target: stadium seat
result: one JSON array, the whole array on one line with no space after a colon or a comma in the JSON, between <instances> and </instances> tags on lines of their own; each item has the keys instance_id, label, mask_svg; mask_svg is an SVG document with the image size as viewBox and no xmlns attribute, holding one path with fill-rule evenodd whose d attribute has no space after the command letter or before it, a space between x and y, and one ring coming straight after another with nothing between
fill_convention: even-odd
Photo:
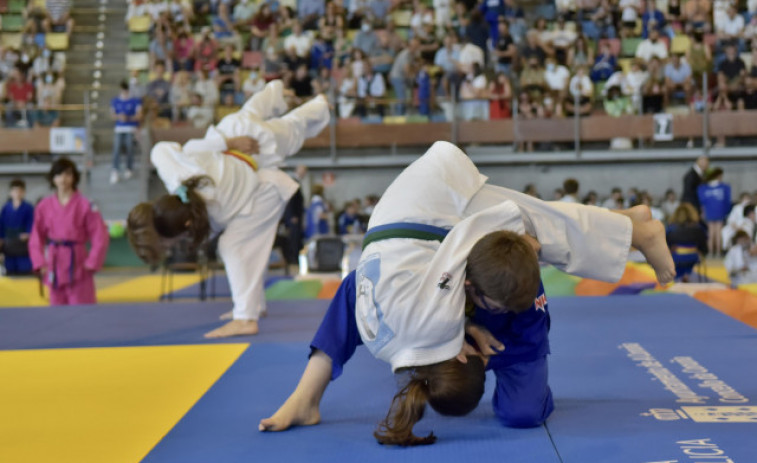
<instances>
[{"instance_id":1,"label":"stadium seat","mask_svg":"<svg viewBox=\"0 0 757 463\"><path fill-rule=\"evenodd\" d=\"M408 116L407 117L407 122L410 123L427 123L430 121L429 120L428 116L422 115L410 115Z\"/></svg>"},{"instance_id":2,"label":"stadium seat","mask_svg":"<svg viewBox=\"0 0 757 463\"><path fill-rule=\"evenodd\" d=\"M621 49L621 41L618 39L608 39L607 38L599 40L599 48L606 43L609 44L610 49L612 54L616 57L620 55Z\"/></svg>"},{"instance_id":3,"label":"stadium seat","mask_svg":"<svg viewBox=\"0 0 757 463\"><path fill-rule=\"evenodd\" d=\"M147 50L149 47L150 38L148 33L131 33L129 37L129 51L140 51Z\"/></svg>"},{"instance_id":4,"label":"stadium seat","mask_svg":"<svg viewBox=\"0 0 757 463\"><path fill-rule=\"evenodd\" d=\"M2 26L0 29L5 32L17 32L22 30L24 25L24 20L22 15L14 14L7 14L2 16Z\"/></svg>"},{"instance_id":5,"label":"stadium seat","mask_svg":"<svg viewBox=\"0 0 757 463\"><path fill-rule=\"evenodd\" d=\"M257 68L261 66L263 62L263 56L261 52L255 51L248 51L244 53L242 61L242 68L246 69L250 69Z\"/></svg>"},{"instance_id":6,"label":"stadium seat","mask_svg":"<svg viewBox=\"0 0 757 463\"><path fill-rule=\"evenodd\" d=\"M410 27L410 22L412 15L412 11L408 10L397 10L392 13L392 15L396 28L405 27Z\"/></svg>"},{"instance_id":7,"label":"stadium seat","mask_svg":"<svg viewBox=\"0 0 757 463\"><path fill-rule=\"evenodd\" d=\"M597 102L601 102L604 98L604 90L606 83L605 81L602 81L594 83L594 101Z\"/></svg>"},{"instance_id":8,"label":"stadium seat","mask_svg":"<svg viewBox=\"0 0 757 463\"><path fill-rule=\"evenodd\" d=\"M7 12L8 10L9 5L8 4L8 0L0 0L0 14L3 14Z\"/></svg>"},{"instance_id":9,"label":"stadium seat","mask_svg":"<svg viewBox=\"0 0 757 463\"><path fill-rule=\"evenodd\" d=\"M625 73L626 74L630 72L633 59L631 58L623 58L618 60L618 64L621 68L624 74Z\"/></svg>"},{"instance_id":10,"label":"stadium seat","mask_svg":"<svg viewBox=\"0 0 757 463\"><path fill-rule=\"evenodd\" d=\"M22 42L22 33L2 33L0 36L0 46L7 49L9 48L17 50L21 48Z\"/></svg>"},{"instance_id":11,"label":"stadium seat","mask_svg":"<svg viewBox=\"0 0 757 463\"><path fill-rule=\"evenodd\" d=\"M691 42L688 36L684 35L675 35L671 43L670 50L671 54L685 54L689 48Z\"/></svg>"},{"instance_id":12,"label":"stadium seat","mask_svg":"<svg viewBox=\"0 0 757 463\"><path fill-rule=\"evenodd\" d=\"M22 14L26 6L26 2L23 0L9 0L8 7L8 12L12 14Z\"/></svg>"},{"instance_id":13,"label":"stadium seat","mask_svg":"<svg viewBox=\"0 0 757 463\"><path fill-rule=\"evenodd\" d=\"M406 116L385 116L383 119L383 123L386 124L404 124L408 122Z\"/></svg>"},{"instance_id":14,"label":"stadium seat","mask_svg":"<svg viewBox=\"0 0 757 463\"><path fill-rule=\"evenodd\" d=\"M149 32L151 25L151 20L150 16L144 15L146 16L136 16L129 19L128 28L130 32Z\"/></svg>"},{"instance_id":15,"label":"stadium seat","mask_svg":"<svg viewBox=\"0 0 757 463\"><path fill-rule=\"evenodd\" d=\"M638 45L644 40L640 38L627 38L622 40L621 45L621 56L627 57L631 57L635 56L636 50L638 47Z\"/></svg>"},{"instance_id":16,"label":"stadium seat","mask_svg":"<svg viewBox=\"0 0 757 463\"><path fill-rule=\"evenodd\" d=\"M126 66L127 70L131 71L136 70L147 70L149 67L149 54L146 52L128 52L126 58Z\"/></svg>"},{"instance_id":17,"label":"stadium seat","mask_svg":"<svg viewBox=\"0 0 757 463\"><path fill-rule=\"evenodd\" d=\"M45 35L46 46L53 51L67 50L69 46L69 38L68 34L64 33L49 33Z\"/></svg>"}]
</instances>

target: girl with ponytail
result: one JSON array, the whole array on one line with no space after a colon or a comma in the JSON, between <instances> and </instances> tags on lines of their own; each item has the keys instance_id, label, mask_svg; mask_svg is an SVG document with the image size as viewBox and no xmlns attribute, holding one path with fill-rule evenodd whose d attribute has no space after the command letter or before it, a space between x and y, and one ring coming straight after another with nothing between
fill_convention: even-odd
<instances>
[{"instance_id":1,"label":"girl with ponytail","mask_svg":"<svg viewBox=\"0 0 757 463\"><path fill-rule=\"evenodd\" d=\"M205 337L222 337L257 334L258 330L257 320L265 308L263 281L279 220L289 199L298 188L298 184L278 168L286 158L298 152L306 139L317 136L328 124L330 116L326 98L319 96L285 114L287 107L282 81L272 81L260 92L252 96L239 111L226 117L216 126L211 126L203 138L191 140L184 145L168 142L156 143L151 152L151 160L169 193L153 201L139 204L132 209L126 224L130 243L139 257L154 266L162 261L165 253L178 239L187 238L196 246L200 246L214 234L220 234L218 252L224 263L232 294L233 305L232 320L221 327L208 333Z\"/></svg>"}]
</instances>

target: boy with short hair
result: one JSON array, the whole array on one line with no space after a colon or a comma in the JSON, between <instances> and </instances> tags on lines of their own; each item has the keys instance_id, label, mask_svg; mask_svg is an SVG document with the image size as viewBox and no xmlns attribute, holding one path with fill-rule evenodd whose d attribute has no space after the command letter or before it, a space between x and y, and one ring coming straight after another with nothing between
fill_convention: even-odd
<instances>
[{"instance_id":1,"label":"boy with short hair","mask_svg":"<svg viewBox=\"0 0 757 463\"><path fill-rule=\"evenodd\" d=\"M25 182L20 179L13 179L10 184L10 193L9 198L0 212L0 250L4 255L4 265L8 275L30 274L32 270L31 262L29 257L28 242L34 218L34 207L24 199L25 195Z\"/></svg>"}]
</instances>

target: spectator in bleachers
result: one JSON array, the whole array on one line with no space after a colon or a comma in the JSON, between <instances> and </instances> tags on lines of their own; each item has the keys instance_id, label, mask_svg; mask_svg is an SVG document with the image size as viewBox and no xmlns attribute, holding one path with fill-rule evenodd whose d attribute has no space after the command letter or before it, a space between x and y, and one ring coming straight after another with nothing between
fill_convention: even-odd
<instances>
[{"instance_id":1,"label":"spectator in bleachers","mask_svg":"<svg viewBox=\"0 0 757 463\"><path fill-rule=\"evenodd\" d=\"M46 72L52 72L63 73L65 64L62 59L58 58L49 48L45 47L33 61L32 66L30 69L32 78L42 77Z\"/></svg>"},{"instance_id":2,"label":"spectator in bleachers","mask_svg":"<svg viewBox=\"0 0 757 463\"><path fill-rule=\"evenodd\" d=\"M369 14L375 24L379 24L383 25L385 20L390 13L392 9L392 2L389 0L369 0L368 4L368 8Z\"/></svg>"},{"instance_id":3,"label":"spectator in bleachers","mask_svg":"<svg viewBox=\"0 0 757 463\"><path fill-rule=\"evenodd\" d=\"M685 21L687 30L694 30L699 29L708 32L712 30L711 25L711 18L712 0L688 0L684 3L683 12L683 17Z\"/></svg>"},{"instance_id":4,"label":"spectator in bleachers","mask_svg":"<svg viewBox=\"0 0 757 463\"><path fill-rule=\"evenodd\" d=\"M60 118L59 111L53 107L55 106L52 96L49 95L44 97L38 105L37 109L32 112L33 127L58 127L60 124Z\"/></svg>"},{"instance_id":5,"label":"spectator in bleachers","mask_svg":"<svg viewBox=\"0 0 757 463\"><path fill-rule=\"evenodd\" d=\"M521 67L525 68L532 57L535 58L538 65L544 65L546 57L546 51L539 42L538 32L530 29L526 35L526 41L521 48L519 52L519 57L521 61Z\"/></svg>"},{"instance_id":6,"label":"spectator in bleachers","mask_svg":"<svg viewBox=\"0 0 757 463\"><path fill-rule=\"evenodd\" d=\"M202 28L200 41L195 44L194 51L194 70L197 71L204 70L210 72L215 71L218 57L218 45L212 34L212 29L206 26Z\"/></svg>"},{"instance_id":7,"label":"spectator in bleachers","mask_svg":"<svg viewBox=\"0 0 757 463\"><path fill-rule=\"evenodd\" d=\"M744 89L744 83L747 72L745 62L738 56L736 46L732 44L726 45L726 58L720 62L717 70L718 88L718 94L724 93L731 107L735 106Z\"/></svg>"},{"instance_id":8,"label":"spectator in bleachers","mask_svg":"<svg viewBox=\"0 0 757 463\"><path fill-rule=\"evenodd\" d=\"M249 24L255 14L257 9L255 3L251 0L241 0L233 7L232 19L236 27L241 28L244 26Z\"/></svg>"},{"instance_id":9,"label":"spectator in bleachers","mask_svg":"<svg viewBox=\"0 0 757 463\"><path fill-rule=\"evenodd\" d=\"M264 39L272 37L271 36L270 28L275 25L275 17L271 11L270 7L267 3L263 3L258 11L253 17L250 22L250 49L254 51L261 50L263 46ZM278 29L276 29L276 36L278 39Z\"/></svg>"},{"instance_id":10,"label":"spectator in bleachers","mask_svg":"<svg viewBox=\"0 0 757 463\"><path fill-rule=\"evenodd\" d=\"M440 44L436 37L435 32L434 25L430 24L424 25L425 34L419 37L419 47L418 52L421 59L426 62L433 62L436 52L440 48Z\"/></svg>"},{"instance_id":11,"label":"spectator in bleachers","mask_svg":"<svg viewBox=\"0 0 757 463\"><path fill-rule=\"evenodd\" d=\"M256 68L251 70L248 74L242 86L242 90L244 94L245 101L252 97L256 93L263 90L266 82L264 78L260 68Z\"/></svg>"},{"instance_id":12,"label":"spectator in bleachers","mask_svg":"<svg viewBox=\"0 0 757 463\"><path fill-rule=\"evenodd\" d=\"M31 6L26 11L26 19L22 33L25 35L34 35L45 32L45 23L47 16L45 9L36 5L32 5L30 1Z\"/></svg>"},{"instance_id":13,"label":"spectator in bleachers","mask_svg":"<svg viewBox=\"0 0 757 463\"><path fill-rule=\"evenodd\" d=\"M171 34L171 29L160 26L155 28L153 37L149 45L149 66L152 69L157 61L163 61L171 69L173 65L173 42Z\"/></svg>"},{"instance_id":14,"label":"spectator in bleachers","mask_svg":"<svg viewBox=\"0 0 757 463\"><path fill-rule=\"evenodd\" d=\"M460 86L460 98L461 116L464 121L479 120L486 120L489 118L488 114L489 104L487 100L488 96L488 83L480 65L474 62L471 72L465 75Z\"/></svg>"},{"instance_id":15,"label":"spectator in bleachers","mask_svg":"<svg viewBox=\"0 0 757 463\"><path fill-rule=\"evenodd\" d=\"M745 79L745 90L739 102L738 108L741 110L757 110L757 77L750 73Z\"/></svg>"},{"instance_id":16,"label":"spectator in bleachers","mask_svg":"<svg viewBox=\"0 0 757 463\"><path fill-rule=\"evenodd\" d=\"M282 38L286 38L292 34L294 23L298 21L298 19L295 14L291 7L287 6L282 6L279 10L278 14L276 16L276 23L278 27L279 34Z\"/></svg>"},{"instance_id":17,"label":"spectator in bleachers","mask_svg":"<svg viewBox=\"0 0 757 463\"><path fill-rule=\"evenodd\" d=\"M146 12L149 14L152 20L153 24L158 23L162 14L168 12L168 6L166 2L162 0L150 0L150 2L145 5Z\"/></svg>"},{"instance_id":18,"label":"spectator in bleachers","mask_svg":"<svg viewBox=\"0 0 757 463\"><path fill-rule=\"evenodd\" d=\"M47 17L44 26L46 32L58 32L70 35L74 26L74 20L70 16L70 10L72 6L72 0L46 0L46 5Z\"/></svg>"},{"instance_id":19,"label":"spectator in bleachers","mask_svg":"<svg viewBox=\"0 0 757 463\"><path fill-rule=\"evenodd\" d=\"M588 44L586 38L583 36L578 36L574 43L567 51L567 59L565 64L571 69L576 69L581 66L589 67L593 65L594 61L594 51Z\"/></svg>"},{"instance_id":20,"label":"spectator in bleachers","mask_svg":"<svg viewBox=\"0 0 757 463\"><path fill-rule=\"evenodd\" d=\"M728 9L732 4L734 0L712 0L712 19L713 29L717 34L717 31L722 29L724 24L727 20L728 16Z\"/></svg>"},{"instance_id":21,"label":"spectator in bleachers","mask_svg":"<svg viewBox=\"0 0 757 463\"><path fill-rule=\"evenodd\" d=\"M600 50L594 61L593 65L590 72L590 76L593 82L607 81L612 75L614 73L617 66L617 59L612 53L609 44L606 42L600 45Z\"/></svg>"},{"instance_id":22,"label":"spectator in bleachers","mask_svg":"<svg viewBox=\"0 0 757 463\"><path fill-rule=\"evenodd\" d=\"M307 66L310 61L306 58L302 57L297 54L297 50L295 47L291 47L284 50L284 55L282 61L283 66L282 69L282 79L284 80L291 79L292 76L301 65Z\"/></svg>"},{"instance_id":23,"label":"spectator in bleachers","mask_svg":"<svg viewBox=\"0 0 757 463\"><path fill-rule=\"evenodd\" d=\"M394 50L395 54L402 50L405 46L406 42L396 29L394 22L391 19L386 22L386 25L382 35L386 36L390 47Z\"/></svg>"},{"instance_id":24,"label":"spectator in bleachers","mask_svg":"<svg viewBox=\"0 0 757 463\"><path fill-rule=\"evenodd\" d=\"M306 34L303 30L302 25L296 20L293 25L292 34L286 37L284 41L284 49L289 50L294 49L298 57L306 59L309 57L311 46L312 48L312 40L309 34Z\"/></svg>"},{"instance_id":25,"label":"spectator in bleachers","mask_svg":"<svg viewBox=\"0 0 757 463\"><path fill-rule=\"evenodd\" d=\"M478 46L470 42L467 37L463 37L459 56L458 69L461 74L467 74L473 71L473 65L477 63L482 69L485 68L485 63L486 63L484 51Z\"/></svg>"},{"instance_id":26,"label":"spectator in bleachers","mask_svg":"<svg viewBox=\"0 0 757 463\"><path fill-rule=\"evenodd\" d=\"M11 73L6 83L5 91L7 102L5 109L6 126L11 127L21 126L22 127L30 127L30 117L29 110L34 98L34 87L25 77L19 69L15 68Z\"/></svg>"},{"instance_id":27,"label":"spectator in bleachers","mask_svg":"<svg viewBox=\"0 0 757 463\"><path fill-rule=\"evenodd\" d=\"M667 10L665 13L666 21L673 24L673 25L680 26L683 21L682 0L668 0L667 5Z\"/></svg>"},{"instance_id":28,"label":"spectator in bleachers","mask_svg":"<svg viewBox=\"0 0 757 463\"><path fill-rule=\"evenodd\" d=\"M411 83L415 77L412 71L412 66L415 60L419 46L419 42L417 38L413 38L408 42L408 46L397 55L390 71L389 76L390 82L394 90L395 98L399 101L395 102L394 115L405 115L405 106L408 96L406 89Z\"/></svg>"},{"instance_id":29,"label":"spectator in bleachers","mask_svg":"<svg viewBox=\"0 0 757 463\"><path fill-rule=\"evenodd\" d=\"M142 102L129 95L129 87L127 81L122 81L120 85L120 91L119 95L111 100L110 111L111 118L115 121L112 162L112 170L109 183L114 184L119 181L120 162L120 158L122 150L126 152L126 168L123 174L123 178L127 180L131 178L133 170L135 134L142 116Z\"/></svg>"},{"instance_id":30,"label":"spectator in bleachers","mask_svg":"<svg viewBox=\"0 0 757 463\"><path fill-rule=\"evenodd\" d=\"M159 117L171 118L170 99L170 91L171 87L170 83L166 77L167 75L164 62L159 61L155 63L154 70L154 78L148 83L146 91L146 96L153 100L158 106L158 113Z\"/></svg>"},{"instance_id":31,"label":"spectator in bleachers","mask_svg":"<svg viewBox=\"0 0 757 463\"><path fill-rule=\"evenodd\" d=\"M339 118L350 118L355 108L357 95L357 79L354 75L351 67L346 67L344 78L343 76L339 89L338 104Z\"/></svg>"},{"instance_id":32,"label":"spectator in bleachers","mask_svg":"<svg viewBox=\"0 0 757 463\"><path fill-rule=\"evenodd\" d=\"M231 5L232 0L221 0L217 5L217 12L212 18L212 25L214 38L224 45L230 43L234 45L238 49L242 49L241 38L237 31L235 30L232 18Z\"/></svg>"},{"instance_id":33,"label":"spectator in bleachers","mask_svg":"<svg viewBox=\"0 0 757 463\"><path fill-rule=\"evenodd\" d=\"M385 111L385 104L383 100L386 98L386 84L382 74L374 72L370 66L367 66L362 77L357 80L357 98L356 113L361 117L367 117L369 107L375 109L378 115L383 118Z\"/></svg>"},{"instance_id":34,"label":"spectator in bleachers","mask_svg":"<svg viewBox=\"0 0 757 463\"><path fill-rule=\"evenodd\" d=\"M500 17L504 17L505 11L505 5L503 0L485 0L481 2L479 9L483 16L489 27L489 34L493 43L496 43L499 37L499 30L498 25Z\"/></svg>"},{"instance_id":35,"label":"spectator in bleachers","mask_svg":"<svg viewBox=\"0 0 757 463\"><path fill-rule=\"evenodd\" d=\"M418 113L423 116L430 117L431 115L432 87L432 81L430 73L430 68L429 61L420 59L417 67L419 68L415 81L417 89Z\"/></svg>"},{"instance_id":36,"label":"spectator in bleachers","mask_svg":"<svg viewBox=\"0 0 757 463\"><path fill-rule=\"evenodd\" d=\"M183 70L176 73L171 85L170 96L170 103L172 107L172 120L177 121L182 120L186 120L186 112L191 103L191 97L193 92L190 74L186 71Z\"/></svg>"},{"instance_id":37,"label":"spectator in bleachers","mask_svg":"<svg viewBox=\"0 0 757 463\"><path fill-rule=\"evenodd\" d=\"M695 29L692 34L689 47L686 52L686 61L691 67L693 77L697 83L701 82L703 74L710 72L712 60L712 53L710 48L704 41L704 31L701 29Z\"/></svg>"},{"instance_id":38,"label":"spectator in bleachers","mask_svg":"<svg viewBox=\"0 0 757 463\"><path fill-rule=\"evenodd\" d=\"M684 100L688 101L691 97L693 85L692 71L688 63L682 60L680 54L674 54L670 62L666 64L664 70L667 101L671 100L675 93L682 92L684 96Z\"/></svg>"},{"instance_id":39,"label":"spectator in bleachers","mask_svg":"<svg viewBox=\"0 0 757 463\"><path fill-rule=\"evenodd\" d=\"M493 80L489 85L489 95L490 99L489 110L489 118L493 120L500 119L508 119L512 117L511 102L513 96L512 89L508 76L502 72L498 72Z\"/></svg>"},{"instance_id":40,"label":"spectator in bleachers","mask_svg":"<svg viewBox=\"0 0 757 463\"><path fill-rule=\"evenodd\" d=\"M642 89L643 98L642 103L643 112L653 114L662 112L666 102L666 80L664 70L659 59L654 56L649 62L647 66L647 78Z\"/></svg>"},{"instance_id":41,"label":"spectator in bleachers","mask_svg":"<svg viewBox=\"0 0 757 463\"><path fill-rule=\"evenodd\" d=\"M741 50L745 49L743 41L743 36L745 25L743 16L738 13L735 5L729 4L726 15L718 24L717 22L715 30L719 42L722 47L730 44L737 46Z\"/></svg>"},{"instance_id":42,"label":"spectator in bleachers","mask_svg":"<svg viewBox=\"0 0 757 463\"><path fill-rule=\"evenodd\" d=\"M639 44L635 53L635 57L640 59L648 63L654 56L665 61L668 57L668 48L666 42L660 39L659 32L655 29L649 30L649 37L641 42Z\"/></svg>"},{"instance_id":43,"label":"spectator in bleachers","mask_svg":"<svg viewBox=\"0 0 757 463\"><path fill-rule=\"evenodd\" d=\"M757 43L757 12L752 14L751 18L745 27L744 31L742 35L745 43L754 50Z\"/></svg>"},{"instance_id":44,"label":"spectator in bleachers","mask_svg":"<svg viewBox=\"0 0 757 463\"><path fill-rule=\"evenodd\" d=\"M471 12L470 21L465 29L465 37L470 44L474 45L483 51L484 57L484 62L488 62L488 43L490 34L488 25L486 24L480 11L475 10Z\"/></svg>"},{"instance_id":45,"label":"spectator in bleachers","mask_svg":"<svg viewBox=\"0 0 757 463\"><path fill-rule=\"evenodd\" d=\"M646 8L642 16L642 37L646 39L649 35L650 29L655 29L660 33L667 31L666 16L657 8L657 4L655 0L646 0Z\"/></svg>"},{"instance_id":46,"label":"spectator in bleachers","mask_svg":"<svg viewBox=\"0 0 757 463\"><path fill-rule=\"evenodd\" d=\"M582 58L591 61L590 54L584 37L579 37L576 32L566 29L565 17L559 16L555 28L549 36L549 44L559 63L571 65L570 63ZM585 60L581 65L588 63Z\"/></svg>"},{"instance_id":47,"label":"spectator in bleachers","mask_svg":"<svg viewBox=\"0 0 757 463\"><path fill-rule=\"evenodd\" d=\"M334 40L336 36L336 30L344 30L344 18L337 11L335 3L333 1L326 3L326 12L324 16L319 19L318 28L322 37L326 40Z\"/></svg>"},{"instance_id":48,"label":"spectator in bleachers","mask_svg":"<svg viewBox=\"0 0 757 463\"><path fill-rule=\"evenodd\" d=\"M241 62L234 57L234 47L228 44L224 46L223 55L217 65L216 82L219 88L219 94L222 101L229 93L234 99L241 88L240 76Z\"/></svg>"},{"instance_id":49,"label":"spectator in bleachers","mask_svg":"<svg viewBox=\"0 0 757 463\"><path fill-rule=\"evenodd\" d=\"M201 70L196 75L196 80L193 87L194 92L201 95L204 106L211 108L215 107L220 102L220 94L217 86L213 79L210 76L208 70Z\"/></svg>"},{"instance_id":50,"label":"spectator in bleachers","mask_svg":"<svg viewBox=\"0 0 757 463\"><path fill-rule=\"evenodd\" d=\"M597 9L599 9L601 2L600 0L576 0L576 9L575 20L578 24L582 24L595 13Z\"/></svg>"},{"instance_id":51,"label":"spectator in bleachers","mask_svg":"<svg viewBox=\"0 0 757 463\"><path fill-rule=\"evenodd\" d=\"M333 43L324 39L319 33L316 33L314 41L310 51L310 68L312 71L316 71L321 68L331 69L333 66L333 61L335 53L334 50Z\"/></svg>"},{"instance_id":52,"label":"spectator in bleachers","mask_svg":"<svg viewBox=\"0 0 757 463\"><path fill-rule=\"evenodd\" d=\"M567 96L568 90L568 85L571 78L571 73L565 66L558 64L556 58L549 56L546 61L546 65L544 75L547 93L544 101L545 111L549 114L559 117L563 116L563 102Z\"/></svg>"},{"instance_id":53,"label":"spectator in bleachers","mask_svg":"<svg viewBox=\"0 0 757 463\"><path fill-rule=\"evenodd\" d=\"M538 17L535 22L534 25L530 30L532 30L537 34L538 42L549 54L553 54L553 50L551 48L551 32L549 28L549 24L545 17Z\"/></svg>"},{"instance_id":54,"label":"spectator in bleachers","mask_svg":"<svg viewBox=\"0 0 757 463\"><path fill-rule=\"evenodd\" d=\"M283 40L279 39L277 24L272 24L268 31L268 35L261 44L263 55L263 72L265 77L279 77L283 72L283 61L284 49Z\"/></svg>"},{"instance_id":55,"label":"spectator in bleachers","mask_svg":"<svg viewBox=\"0 0 757 463\"><path fill-rule=\"evenodd\" d=\"M529 59L526 66L521 73L520 78L520 88L521 92L527 93L531 102L541 104L543 100L544 96L547 92L547 83L545 77L545 70L541 65L537 57L534 56Z\"/></svg>"},{"instance_id":56,"label":"spectator in bleachers","mask_svg":"<svg viewBox=\"0 0 757 463\"><path fill-rule=\"evenodd\" d=\"M37 82L36 91L37 100L37 105L41 106L45 100L48 100L50 105L59 105L62 101L62 93L65 86L60 81L64 80L51 71L44 74Z\"/></svg>"},{"instance_id":57,"label":"spectator in bleachers","mask_svg":"<svg viewBox=\"0 0 757 463\"><path fill-rule=\"evenodd\" d=\"M634 109L632 105L631 100L628 96L623 94L621 87L617 85L613 85L609 87L605 87L606 95L603 101L603 106L607 114L613 117L620 117L634 113Z\"/></svg>"},{"instance_id":58,"label":"spectator in bleachers","mask_svg":"<svg viewBox=\"0 0 757 463\"><path fill-rule=\"evenodd\" d=\"M369 57L370 64L375 72L378 72L382 74L387 75L391 70L395 55L395 51L390 45L388 37L384 34L379 35L378 46L375 47L372 53Z\"/></svg>"},{"instance_id":59,"label":"spectator in bleachers","mask_svg":"<svg viewBox=\"0 0 757 463\"><path fill-rule=\"evenodd\" d=\"M348 24L347 24L350 29L355 29L364 24L366 20L370 20L369 15L369 10L368 8L369 0L350 0L348 3L348 12L347 16Z\"/></svg>"},{"instance_id":60,"label":"spectator in bleachers","mask_svg":"<svg viewBox=\"0 0 757 463\"><path fill-rule=\"evenodd\" d=\"M322 94L326 95L330 103L332 103L332 98L331 94L332 88L332 81L331 70L326 67L322 67L318 69L316 77L312 81L312 85L314 94Z\"/></svg>"},{"instance_id":61,"label":"spectator in bleachers","mask_svg":"<svg viewBox=\"0 0 757 463\"><path fill-rule=\"evenodd\" d=\"M295 102L298 106L314 95L314 91L311 78L308 72L308 68L306 64L300 64L297 68L288 86L294 91L295 98Z\"/></svg>"},{"instance_id":62,"label":"spectator in bleachers","mask_svg":"<svg viewBox=\"0 0 757 463\"><path fill-rule=\"evenodd\" d=\"M641 0L620 0L618 6L621 12L621 18L620 16L621 25L620 36L624 38L633 37L637 26L637 22L642 12L642 4Z\"/></svg>"},{"instance_id":63,"label":"spectator in bleachers","mask_svg":"<svg viewBox=\"0 0 757 463\"><path fill-rule=\"evenodd\" d=\"M425 25L429 24L434 25L433 11L426 3L421 0L413 0L413 11L410 20L410 34L414 37L423 36L424 32L423 31Z\"/></svg>"},{"instance_id":64,"label":"spectator in bleachers","mask_svg":"<svg viewBox=\"0 0 757 463\"><path fill-rule=\"evenodd\" d=\"M444 46L437 50L434 59L434 65L440 68L442 72L440 80L440 88L443 95L447 96L451 95L452 87L456 89L461 76L458 71L458 65L460 48L457 42L457 36L452 32L445 35L443 41Z\"/></svg>"},{"instance_id":65,"label":"spectator in bleachers","mask_svg":"<svg viewBox=\"0 0 757 463\"><path fill-rule=\"evenodd\" d=\"M465 29L470 19L470 13L465 4L461 0L454 3L453 13L448 26L456 33L458 37L463 37L465 34Z\"/></svg>"},{"instance_id":66,"label":"spectator in bleachers","mask_svg":"<svg viewBox=\"0 0 757 463\"><path fill-rule=\"evenodd\" d=\"M168 14L171 19L172 27L176 29L190 29L190 24L193 14L191 7L191 3L185 5L183 0L173 0L168 6ZM242 0L243 2L248 0Z\"/></svg>"},{"instance_id":67,"label":"spectator in bleachers","mask_svg":"<svg viewBox=\"0 0 757 463\"><path fill-rule=\"evenodd\" d=\"M555 0L555 4L558 15L568 16L572 17L575 16L576 8L576 0Z\"/></svg>"},{"instance_id":68,"label":"spectator in bleachers","mask_svg":"<svg viewBox=\"0 0 757 463\"><path fill-rule=\"evenodd\" d=\"M495 68L497 72L502 72L511 76L511 69L517 58L517 48L513 39L509 31L509 24L504 16L499 16L498 23L498 37L493 48L493 54L495 61Z\"/></svg>"},{"instance_id":69,"label":"spectator in bleachers","mask_svg":"<svg viewBox=\"0 0 757 463\"><path fill-rule=\"evenodd\" d=\"M196 128L201 129L205 129L213 122L214 114L213 107L205 104L204 103L202 94L196 92L191 95L191 104L187 111L187 120Z\"/></svg>"},{"instance_id":70,"label":"spectator in bleachers","mask_svg":"<svg viewBox=\"0 0 757 463\"><path fill-rule=\"evenodd\" d=\"M367 19L363 19L361 27L355 36L353 43L354 47L361 50L366 55L370 55L378 44L378 38L370 20L366 18Z\"/></svg>"},{"instance_id":71,"label":"spectator in bleachers","mask_svg":"<svg viewBox=\"0 0 757 463\"><path fill-rule=\"evenodd\" d=\"M586 66L579 66L575 74L571 79L569 85L569 96L564 99L564 107L566 115L570 116L578 113L582 116L587 116L591 114L593 105L593 97L594 93L593 84L589 78Z\"/></svg>"},{"instance_id":72,"label":"spectator in bleachers","mask_svg":"<svg viewBox=\"0 0 757 463\"><path fill-rule=\"evenodd\" d=\"M451 20L452 14L452 5L454 2L454 0L432 0L433 8L435 19L436 28L440 30L445 29Z\"/></svg>"},{"instance_id":73,"label":"spectator in bleachers","mask_svg":"<svg viewBox=\"0 0 757 463\"><path fill-rule=\"evenodd\" d=\"M172 48L173 54L173 67L174 71L184 70L186 71L190 71L194 70L194 39L185 29L181 29L174 40Z\"/></svg>"},{"instance_id":74,"label":"spectator in bleachers","mask_svg":"<svg viewBox=\"0 0 757 463\"><path fill-rule=\"evenodd\" d=\"M616 37L617 33L614 24L612 7L609 0L601 0L598 7L593 14L589 16L589 20L582 23L583 33L592 40L596 41L603 37L612 39Z\"/></svg>"}]
</instances>

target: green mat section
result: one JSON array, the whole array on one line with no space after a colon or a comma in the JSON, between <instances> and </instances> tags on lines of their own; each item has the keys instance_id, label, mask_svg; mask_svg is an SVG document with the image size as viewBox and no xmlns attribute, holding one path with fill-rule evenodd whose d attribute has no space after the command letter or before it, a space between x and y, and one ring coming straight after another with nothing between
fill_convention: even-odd
<instances>
[{"instance_id":1,"label":"green mat section","mask_svg":"<svg viewBox=\"0 0 757 463\"><path fill-rule=\"evenodd\" d=\"M292 280L283 280L274 284L266 290L266 300L273 300L296 299L316 299L322 286L321 281L315 280L296 281Z\"/></svg>"},{"instance_id":2,"label":"green mat section","mask_svg":"<svg viewBox=\"0 0 757 463\"><path fill-rule=\"evenodd\" d=\"M551 266L541 268L541 277L548 297L563 296L575 296L575 288L581 278L567 274Z\"/></svg>"}]
</instances>

